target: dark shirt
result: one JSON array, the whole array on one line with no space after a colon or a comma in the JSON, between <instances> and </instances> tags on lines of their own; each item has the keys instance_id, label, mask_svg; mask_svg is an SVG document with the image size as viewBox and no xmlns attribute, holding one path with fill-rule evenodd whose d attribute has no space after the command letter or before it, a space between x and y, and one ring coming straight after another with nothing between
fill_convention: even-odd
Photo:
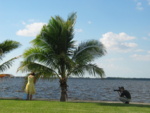
<instances>
[{"instance_id":1,"label":"dark shirt","mask_svg":"<svg viewBox=\"0 0 150 113\"><path fill-rule=\"evenodd\" d=\"M130 95L129 91L125 90L121 93L120 97L125 97L129 99L131 99L131 95Z\"/></svg>"}]
</instances>

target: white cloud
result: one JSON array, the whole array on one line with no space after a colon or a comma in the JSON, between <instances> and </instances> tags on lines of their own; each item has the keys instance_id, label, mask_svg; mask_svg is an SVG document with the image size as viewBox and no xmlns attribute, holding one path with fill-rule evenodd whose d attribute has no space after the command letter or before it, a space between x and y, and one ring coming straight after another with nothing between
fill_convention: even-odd
<instances>
[{"instance_id":1,"label":"white cloud","mask_svg":"<svg viewBox=\"0 0 150 113\"><path fill-rule=\"evenodd\" d=\"M22 24L25 25L27 24L23 21Z\"/></svg>"},{"instance_id":2,"label":"white cloud","mask_svg":"<svg viewBox=\"0 0 150 113\"><path fill-rule=\"evenodd\" d=\"M92 22L90 21L88 21L88 24L92 24Z\"/></svg>"},{"instance_id":3,"label":"white cloud","mask_svg":"<svg viewBox=\"0 0 150 113\"><path fill-rule=\"evenodd\" d=\"M148 38L146 37L142 37L143 40L148 40Z\"/></svg>"},{"instance_id":4,"label":"white cloud","mask_svg":"<svg viewBox=\"0 0 150 113\"><path fill-rule=\"evenodd\" d=\"M76 46L74 47L78 47L80 43L79 41L75 41L74 45Z\"/></svg>"},{"instance_id":5,"label":"white cloud","mask_svg":"<svg viewBox=\"0 0 150 113\"><path fill-rule=\"evenodd\" d=\"M126 52L132 49L133 48L137 47L138 45L136 43L130 42L128 42L135 39L135 37L127 35L127 34L123 32L118 34L116 34L112 32L108 32L104 34L103 34L101 39L100 37L100 40L105 46L108 50L113 50L121 52Z\"/></svg>"},{"instance_id":6,"label":"white cloud","mask_svg":"<svg viewBox=\"0 0 150 113\"><path fill-rule=\"evenodd\" d=\"M35 22L37 20L31 19L27 20L30 22Z\"/></svg>"},{"instance_id":7,"label":"white cloud","mask_svg":"<svg viewBox=\"0 0 150 113\"><path fill-rule=\"evenodd\" d=\"M122 46L132 48L137 47L137 44L135 43L128 43L124 42L126 43L121 43Z\"/></svg>"},{"instance_id":8,"label":"white cloud","mask_svg":"<svg viewBox=\"0 0 150 113\"><path fill-rule=\"evenodd\" d=\"M41 28L42 28L45 23L34 23L26 25L26 23L25 22L21 23L25 25L25 28L17 31L16 35L30 37L34 37L39 33L40 33Z\"/></svg>"},{"instance_id":9,"label":"white cloud","mask_svg":"<svg viewBox=\"0 0 150 113\"><path fill-rule=\"evenodd\" d=\"M134 0L134 1L136 4L136 9L139 10L143 10L144 8L143 4L146 4L143 2L147 2L148 5L150 5L150 0Z\"/></svg>"},{"instance_id":10,"label":"white cloud","mask_svg":"<svg viewBox=\"0 0 150 113\"><path fill-rule=\"evenodd\" d=\"M145 55L141 55L135 54L131 56L133 59L143 61L150 61L150 55L149 54Z\"/></svg>"},{"instance_id":11,"label":"white cloud","mask_svg":"<svg viewBox=\"0 0 150 113\"><path fill-rule=\"evenodd\" d=\"M83 32L83 29L75 29L75 32Z\"/></svg>"},{"instance_id":12,"label":"white cloud","mask_svg":"<svg viewBox=\"0 0 150 113\"><path fill-rule=\"evenodd\" d=\"M117 58L119 57L115 58L112 58L106 59L106 62L112 63L118 61L123 61L125 59L123 57Z\"/></svg>"},{"instance_id":13,"label":"white cloud","mask_svg":"<svg viewBox=\"0 0 150 113\"><path fill-rule=\"evenodd\" d=\"M106 71L107 69L110 70L108 69L113 70L119 70L120 67L119 67L111 62L107 63L103 62L105 63L100 62L102 63L98 63L96 64L100 67L103 67Z\"/></svg>"},{"instance_id":14,"label":"white cloud","mask_svg":"<svg viewBox=\"0 0 150 113\"><path fill-rule=\"evenodd\" d=\"M146 51L142 49L139 49L135 50L135 52L142 52Z\"/></svg>"},{"instance_id":15,"label":"white cloud","mask_svg":"<svg viewBox=\"0 0 150 113\"><path fill-rule=\"evenodd\" d=\"M146 41L150 41L150 36L148 37L144 37L140 38Z\"/></svg>"},{"instance_id":16,"label":"white cloud","mask_svg":"<svg viewBox=\"0 0 150 113\"><path fill-rule=\"evenodd\" d=\"M137 2L136 4L136 8L139 10L143 10L145 8L142 7L142 3L141 2Z\"/></svg>"},{"instance_id":17,"label":"white cloud","mask_svg":"<svg viewBox=\"0 0 150 113\"><path fill-rule=\"evenodd\" d=\"M150 4L150 0L147 0L148 4L149 6Z\"/></svg>"},{"instance_id":18,"label":"white cloud","mask_svg":"<svg viewBox=\"0 0 150 113\"><path fill-rule=\"evenodd\" d=\"M148 54L150 54L150 51L148 51Z\"/></svg>"}]
</instances>

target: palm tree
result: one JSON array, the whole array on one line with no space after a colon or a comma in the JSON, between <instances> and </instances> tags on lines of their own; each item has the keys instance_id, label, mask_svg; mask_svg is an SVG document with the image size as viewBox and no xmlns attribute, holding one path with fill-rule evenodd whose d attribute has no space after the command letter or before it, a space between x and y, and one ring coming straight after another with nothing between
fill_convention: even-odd
<instances>
[{"instance_id":1,"label":"palm tree","mask_svg":"<svg viewBox=\"0 0 150 113\"><path fill-rule=\"evenodd\" d=\"M19 47L20 45L20 43L16 41L11 40L7 40L1 43L0 44L0 61L2 61L6 54ZM11 67L13 62L15 62L13 61L19 57L15 57L1 64L0 65L0 72L3 72Z\"/></svg>"},{"instance_id":2,"label":"palm tree","mask_svg":"<svg viewBox=\"0 0 150 113\"><path fill-rule=\"evenodd\" d=\"M86 71L95 76L98 75L102 78L104 76L104 72L102 68L100 68L95 64L90 63L96 58L103 56L106 52L104 46L99 42L95 40L91 40L84 42L83 42L76 47L75 45L75 41L73 40L74 34L74 26L76 19L76 13L71 13L73 14L69 15L67 21L63 20L60 16L52 17L47 25L44 25L39 35L33 40L30 42L34 45L33 46L24 52L23 57L24 57L24 61L23 61L18 69L22 71L23 72L33 71L37 73L40 76L48 78L49 77L55 77L59 78L60 85L61 89L61 94L60 101L66 101L67 97L66 98L67 92L67 83L68 77L73 76L83 76Z\"/></svg>"}]
</instances>

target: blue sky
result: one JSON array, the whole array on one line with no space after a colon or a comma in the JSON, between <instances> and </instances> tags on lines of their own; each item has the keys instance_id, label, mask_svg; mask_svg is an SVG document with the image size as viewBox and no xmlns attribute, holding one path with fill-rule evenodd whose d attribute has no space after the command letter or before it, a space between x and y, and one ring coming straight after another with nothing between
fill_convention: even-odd
<instances>
[{"instance_id":1,"label":"blue sky","mask_svg":"<svg viewBox=\"0 0 150 113\"><path fill-rule=\"evenodd\" d=\"M95 39L102 42L105 46L107 50L107 54L104 56L95 60L94 62L105 70L106 77L125 77L150 78L150 29L150 0L73 0L24 0L10 0L8 1L0 0L0 42L9 39L14 40L20 42L22 46L8 54L4 60L5 61L11 58L23 54L24 50L31 46L29 42L34 39L39 32L42 26L48 22L52 16L58 15L66 19L71 12L77 12L77 19L75 27L75 34L74 39L78 43L92 39ZM10 73L17 76L22 76L26 74L22 73L16 73L17 68L19 67L19 62L23 59L19 59L14 63L13 67L5 72L3 73Z\"/></svg>"}]
</instances>

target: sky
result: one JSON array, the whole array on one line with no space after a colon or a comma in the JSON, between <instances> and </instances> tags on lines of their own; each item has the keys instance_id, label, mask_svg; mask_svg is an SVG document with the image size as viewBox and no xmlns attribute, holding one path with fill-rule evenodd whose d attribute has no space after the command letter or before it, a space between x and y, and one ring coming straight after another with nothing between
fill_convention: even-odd
<instances>
[{"instance_id":1,"label":"sky","mask_svg":"<svg viewBox=\"0 0 150 113\"><path fill-rule=\"evenodd\" d=\"M74 40L78 43L93 39L100 41L106 47L107 53L105 56L96 59L93 63L95 63L100 67L104 69L106 77L115 77L146 78L150 78L150 15L150 0L8 0L0 0L0 43L8 39L20 42L21 46L17 49L11 52L5 56L2 63L13 57L21 55L25 50L32 46L31 45L30 41L33 40L40 31L43 25L48 23L51 18L58 15L67 20L68 15L73 12L77 12L77 18L76 23L74 28L75 30ZM4 72L5 73L13 74L15 76L24 76L24 73L16 73L19 64L22 59L16 60L11 68ZM87 74L86 76L91 76Z\"/></svg>"}]
</instances>

